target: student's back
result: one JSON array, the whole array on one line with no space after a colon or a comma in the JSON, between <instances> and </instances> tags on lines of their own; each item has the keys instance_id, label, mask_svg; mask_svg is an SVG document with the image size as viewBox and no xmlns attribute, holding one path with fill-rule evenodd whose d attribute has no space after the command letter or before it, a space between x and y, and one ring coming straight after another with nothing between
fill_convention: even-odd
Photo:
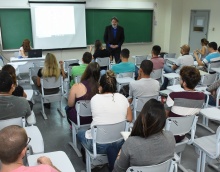
<instances>
[{"instance_id":1,"label":"student's back","mask_svg":"<svg viewBox=\"0 0 220 172\"><path fill-rule=\"evenodd\" d=\"M134 63L128 62L121 62L121 63L113 65L112 68L112 69L114 72L116 74L130 72L135 72L135 67Z\"/></svg>"}]
</instances>

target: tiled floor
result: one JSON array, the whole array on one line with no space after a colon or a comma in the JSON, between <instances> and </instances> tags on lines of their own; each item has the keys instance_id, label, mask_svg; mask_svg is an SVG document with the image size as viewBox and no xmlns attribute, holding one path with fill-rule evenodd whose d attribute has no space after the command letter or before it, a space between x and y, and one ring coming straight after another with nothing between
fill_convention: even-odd
<instances>
[{"instance_id":1,"label":"tiled floor","mask_svg":"<svg viewBox=\"0 0 220 172\"><path fill-rule=\"evenodd\" d=\"M76 171L76 172L80 172L81 170L85 170L85 165L82 161L82 159L77 157L76 153L74 151L70 146L70 145L67 143L71 141L72 137L70 128L66 118L62 118L56 109L58 107L58 103L52 103L51 109L47 109L45 108L48 119L44 120L40 112L41 108L40 104L40 100L39 96L34 96L35 101L34 110L37 120L37 124L36 124L39 128L42 134L44 141L45 148L45 152L48 152L61 150L65 152L67 152L66 153L70 159ZM193 146L189 145L190 146L187 146L182 156L182 163L185 167L194 171L196 171L196 165L197 155ZM196 135L199 137L208 135L212 134L210 132L199 126L197 128ZM217 130L218 124L216 123L210 122L210 126L213 130ZM27 83L21 83L21 84L25 89L29 89L32 87ZM207 172L215 171L209 167L208 168L207 166L206 171ZM107 169L107 168L103 168L103 169L97 171L105 172L109 171ZM63 111L66 103L66 100L64 98L63 103ZM62 162L62 158L60 161ZM201 116L200 119L198 120L201 120Z\"/></svg>"}]
</instances>

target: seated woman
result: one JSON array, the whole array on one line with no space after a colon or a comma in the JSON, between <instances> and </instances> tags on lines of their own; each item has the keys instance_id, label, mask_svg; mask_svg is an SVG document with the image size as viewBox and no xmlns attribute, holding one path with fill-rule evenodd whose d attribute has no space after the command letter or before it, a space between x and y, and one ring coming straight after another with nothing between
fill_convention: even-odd
<instances>
[{"instance_id":1,"label":"seated woman","mask_svg":"<svg viewBox=\"0 0 220 172\"><path fill-rule=\"evenodd\" d=\"M27 96L25 92L24 91L23 87L22 87L19 85L17 85L16 73L15 69L12 65L6 64L8 65L4 65L2 69L2 71L6 71L7 72L11 75L13 82L13 83L15 87L15 89L12 93L12 95L21 97L25 97L26 98Z\"/></svg>"},{"instance_id":2,"label":"seated woman","mask_svg":"<svg viewBox=\"0 0 220 172\"><path fill-rule=\"evenodd\" d=\"M47 53L46 57L45 58L44 67L38 70L37 76L33 76L32 79L34 83L34 84L38 89L41 93L41 86L40 79L43 77L56 77L57 80L61 74L65 79L65 74L63 66L63 62L62 61L58 62L60 63L60 67L59 69L58 64L55 55L51 53ZM44 89L44 93L45 95L54 94L59 92L59 88L53 88L51 89ZM50 104L45 104L44 103L45 107L50 108Z\"/></svg>"},{"instance_id":3,"label":"seated woman","mask_svg":"<svg viewBox=\"0 0 220 172\"><path fill-rule=\"evenodd\" d=\"M103 75L100 80L99 93L101 94L96 94L91 100L92 121L91 126L103 124L113 124L121 122L125 120L132 121L132 112L130 108L129 104L127 100L122 94L116 93L117 88L116 87L116 79L114 74L113 71L108 71ZM92 151L92 139L91 130L80 130L77 135L78 140L91 151ZM108 147L112 145L113 144L97 144L97 153L102 154L106 154L107 152ZM114 143L117 147L121 147L124 141L119 141Z\"/></svg>"},{"instance_id":4,"label":"seated woman","mask_svg":"<svg viewBox=\"0 0 220 172\"><path fill-rule=\"evenodd\" d=\"M22 45L19 50L19 57L22 57L27 58L28 56L27 52L28 54L28 50L29 52L31 50L30 41L27 39L25 39L22 44Z\"/></svg>"},{"instance_id":5,"label":"seated woman","mask_svg":"<svg viewBox=\"0 0 220 172\"><path fill-rule=\"evenodd\" d=\"M95 43L94 47L95 46L93 57L94 61L97 57L98 58L110 57L110 52L108 50L104 49L100 40L96 40ZM107 67L101 67L101 70L107 70ZM92 46L90 46L90 52L92 52Z\"/></svg>"},{"instance_id":6,"label":"seated woman","mask_svg":"<svg viewBox=\"0 0 220 172\"><path fill-rule=\"evenodd\" d=\"M163 162L167 160L172 158L174 155L175 144L175 140L173 134L169 131L162 131L165 125L166 119L166 115L164 107L162 103L154 99L150 99L144 106L140 114L134 124L131 134L128 138L123 145L121 150L118 155L114 168L113 172L123 172L127 170L131 166L146 166L155 165Z\"/></svg>"},{"instance_id":7,"label":"seated woman","mask_svg":"<svg viewBox=\"0 0 220 172\"><path fill-rule=\"evenodd\" d=\"M77 123L77 114L75 106L76 102L80 100L91 100L91 99L98 91L98 81L100 77L100 68L98 63L94 62L93 63L89 63L84 72L81 78L81 82L79 83L74 84L71 88L68 100L68 106L66 107L67 119L70 125L72 125L71 124L70 120L75 123ZM92 120L92 117L80 117L80 124L90 124Z\"/></svg>"}]
</instances>

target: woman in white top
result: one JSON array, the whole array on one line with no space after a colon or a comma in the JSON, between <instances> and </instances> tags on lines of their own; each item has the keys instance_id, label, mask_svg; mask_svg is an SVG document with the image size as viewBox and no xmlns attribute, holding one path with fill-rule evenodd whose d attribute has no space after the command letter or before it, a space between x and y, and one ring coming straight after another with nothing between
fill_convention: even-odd
<instances>
[{"instance_id":1,"label":"woman in white top","mask_svg":"<svg viewBox=\"0 0 220 172\"><path fill-rule=\"evenodd\" d=\"M27 55L28 51L32 50L31 49L30 42L28 39L25 39L22 44L22 45L19 50L19 57L28 57L28 53Z\"/></svg>"},{"instance_id":2,"label":"woman in white top","mask_svg":"<svg viewBox=\"0 0 220 172\"><path fill-rule=\"evenodd\" d=\"M122 94L118 93L116 93L117 88L116 85L116 79L114 74L113 71L108 71L103 75L100 80L99 93L101 94L96 94L91 100L91 106L92 116L93 120L91 124L91 127L95 125L109 124L113 124L121 122L125 120L132 121L132 112L129 105L128 101ZM77 137L79 141L91 151L92 151L92 139L91 130L84 131L82 130L78 132ZM113 144L97 144L97 153L102 154L106 154L108 147ZM114 143L118 146L120 146L124 143L121 141Z\"/></svg>"},{"instance_id":3,"label":"woman in white top","mask_svg":"<svg viewBox=\"0 0 220 172\"><path fill-rule=\"evenodd\" d=\"M209 41L206 41L208 40L204 38L202 39L201 40L202 49L201 50L197 49L197 52L201 54L201 58L199 59L203 60L209 53L207 45L208 45Z\"/></svg>"}]
</instances>

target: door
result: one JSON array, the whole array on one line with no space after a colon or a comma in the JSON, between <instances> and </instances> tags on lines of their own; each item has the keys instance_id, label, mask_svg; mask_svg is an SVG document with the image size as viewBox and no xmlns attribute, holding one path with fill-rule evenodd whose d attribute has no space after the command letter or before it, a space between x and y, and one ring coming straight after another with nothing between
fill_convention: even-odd
<instances>
[{"instance_id":1,"label":"door","mask_svg":"<svg viewBox=\"0 0 220 172\"><path fill-rule=\"evenodd\" d=\"M190 29L189 38L190 52L192 52L197 49L201 49L201 43L200 43L202 38L206 38L207 39L208 28L209 22L209 15L210 11L200 10L192 10L191 13Z\"/></svg>"}]
</instances>

